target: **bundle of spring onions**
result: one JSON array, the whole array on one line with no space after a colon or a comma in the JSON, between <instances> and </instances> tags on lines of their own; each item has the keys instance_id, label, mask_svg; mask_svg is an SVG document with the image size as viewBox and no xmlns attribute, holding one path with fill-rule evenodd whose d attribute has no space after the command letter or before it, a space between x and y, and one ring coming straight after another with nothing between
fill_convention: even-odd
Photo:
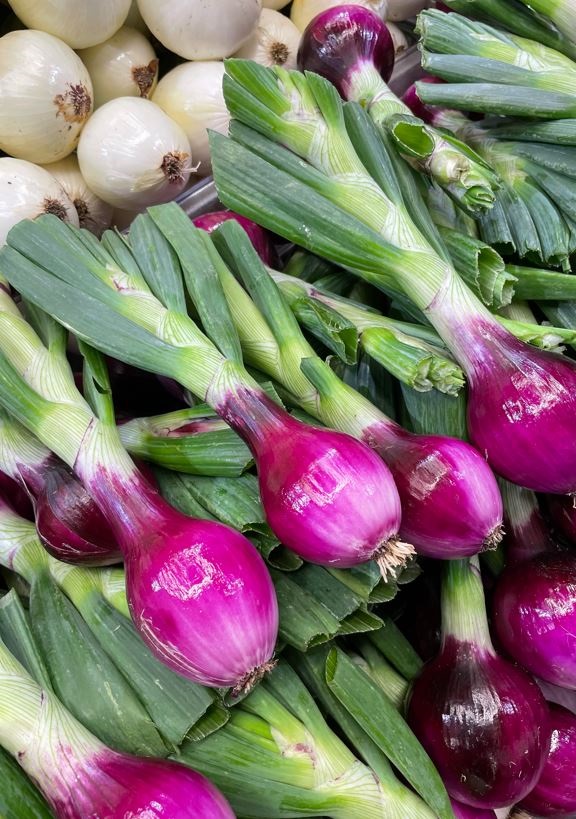
<instances>
[{"instance_id":1,"label":"bundle of spring onions","mask_svg":"<svg viewBox=\"0 0 576 819\"><path fill-rule=\"evenodd\" d=\"M49 213L13 225L0 254L0 815L10 817L224 819L493 819L576 816L576 437L576 323L573 96L576 50L571 0L451 0L418 16L425 78L398 100L387 85L393 65L390 31L368 4L322 4L303 32L296 71L237 58L226 60L223 93L231 122L228 136L211 133L210 155L222 210L191 220L176 203L155 205L137 216L125 234L107 229L100 238Z\"/></svg>"}]
</instances>

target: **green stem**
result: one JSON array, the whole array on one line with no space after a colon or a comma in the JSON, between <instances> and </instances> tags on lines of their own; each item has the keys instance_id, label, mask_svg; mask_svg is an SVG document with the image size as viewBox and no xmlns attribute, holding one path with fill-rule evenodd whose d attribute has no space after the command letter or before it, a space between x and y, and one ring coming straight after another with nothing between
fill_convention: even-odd
<instances>
[{"instance_id":1,"label":"green stem","mask_svg":"<svg viewBox=\"0 0 576 819\"><path fill-rule=\"evenodd\" d=\"M460 642L471 643L488 652L493 653L486 612L484 595L478 558L447 561L442 589L442 628L443 638L453 637Z\"/></svg>"}]
</instances>

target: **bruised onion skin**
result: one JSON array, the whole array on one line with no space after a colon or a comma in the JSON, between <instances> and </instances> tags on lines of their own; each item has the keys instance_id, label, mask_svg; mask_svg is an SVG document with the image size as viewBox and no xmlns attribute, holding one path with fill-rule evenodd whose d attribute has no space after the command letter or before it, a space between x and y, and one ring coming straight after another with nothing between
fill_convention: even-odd
<instances>
[{"instance_id":1,"label":"bruised onion skin","mask_svg":"<svg viewBox=\"0 0 576 819\"><path fill-rule=\"evenodd\" d=\"M503 510L502 501L496 480L491 470L478 451L465 442L452 438L434 435L414 435L397 426L375 424L365 432L365 441L380 454L389 466L398 489L402 508L401 539L413 544L419 554L440 559L463 558L496 546L501 538Z\"/></svg>"},{"instance_id":2,"label":"bruised onion skin","mask_svg":"<svg viewBox=\"0 0 576 819\"><path fill-rule=\"evenodd\" d=\"M387 552L403 545L394 543L400 526L400 500L391 473L380 457L363 443L346 434L307 425L293 418L263 393L240 387L214 408L248 444L257 463L261 498L268 522L276 535L283 543L307 561L340 568L348 568L371 559L386 561Z\"/></svg>"},{"instance_id":3,"label":"bruised onion skin","mask_svg":"<svg viewBox=\"0 0 576 819\"><path fill-rule=\"evenodd\" d=\"M496 815L493 810L476 808L451 800L451 805L456 819L496 819Z\"/></svg>"},{"instance_id":4,"label":"bruised onion skin","mask_svg":"<svg viewBox=\"0 0 576 819\"><path fill-rule=\"evenodd\" d=\"M297 57L299 70L314 72L326 78L336 87L343 98L348 99L353 76L368 68L377 71L385 82L389 81L394 65L394 45L391 34L385 24L376 14L361 6L355 5L340 5L326 10L315 17L308 25L303 33Z\"/></svg>"},{"instance_id":5,"label":"bruised onion skin","mask_svg":"<svg viewBox=\"0 0 576 819\"><path fill-rule=\"evenodd\" d=\"M493 597L493 623L499 642L509 655L536 676L556 685L576 690L576 557L571 554L550 552L539 555L527 562L507 567L500 577Z\"/></svg>"},{"instance_id":6,"label":"bruised onion skin","mask_svg":"<svg viewBox=\"0 0 576 819\"><path fill-rule=\"evenodd\" d=\"M557 819L572 819L576 813L576 715L558 705L550 704L550 722L552 730L550 750L543 770L536 786L520 803L520 807L541 817L553 817Z\"/></svg>"},{"instance_id":7,"label":"bruised onion skin","mask_svg":"<svg viewBox=\"0 0 576 819\"><path fill-rule=\"evenodd\" d=\"M278 609L274 587L263 559L247 538L221 523L187 517L170 506L133 466L128 474L109 473L103 466L95 466L89 452L81 454L75 468L110 522L124 555L128 603L134 624L154 654L169 667L198 683L214 687L232 687L239 691L250 688L268 670L274 650L278 627Z\"/></svg>"},{"instance_id":8,"label":"bruised onion skin","mask_svg":"<svg viewBox=\"0 0 576 819\"><path fill-rule=\"evenodd\" d=\"M270 267L273 263L273 249L268 232L251 220L232 211L224 210L207 213L199 216L193 219L193 224L197 227L204 230L209 233L215 230L226 221L231 220L237 221L247 234L254 248L264 263Z\"/></svg>"},{"instance_id":9,"label":"bruised onion skin","mask_svg":"<svg viewBox=\"0 0 576 819\"><path fill-rule=\"evenodd\" d=\"M545 507L553 527L568 543L576 545L576 513L575 500L573 496L569 496L547 495L544 500Z\"/></svg>"},{"instance_id":10,"label":"bruised onion skin","mask_svg":"<svg viewBox=\"0 0 576 819\"><path fill-rule=\"evenodd\" d=\"M411 690L407 714L408 722L435 764L451 797L467 805L479 808L500 808L516 803L534 789L544 765L549 744L548 707L536 683L522 671L489 650L481 648L474 643L446 636L439 657L427 664Z\"/></svg>"}]
</instances>

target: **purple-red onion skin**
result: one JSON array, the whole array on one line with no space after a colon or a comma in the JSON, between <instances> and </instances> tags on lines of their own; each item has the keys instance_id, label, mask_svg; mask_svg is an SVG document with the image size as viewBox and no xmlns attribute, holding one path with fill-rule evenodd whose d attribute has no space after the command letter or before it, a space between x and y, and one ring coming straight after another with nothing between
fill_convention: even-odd
<instances>
[{"instance_id":1,"label":"purple-red onion skin","mask_svg":"<svg viewBox=\"0 0 576 819\"><path fill-rule=\"evenodd\" d=\"M234 819L235 815L223 795L207 778L192 770L170 760L133 757L104 749L82 759L80 764L72 748L61 748L62 771L56 772L51 790L46 795L59 819L162 819Z\"/></svg>"},{"instance_id":2,"label":"purple-red onion skin","mask_svg":"<svg viewBox=\"0 0 576 819\"><path fill-rule=\"evenodd\" d=\"M549 495L544 498L545 507L553 527L568 543L576 545L576 516L575 499L571 496Z\"/></svg>"},{"instance_id":3,"label":"purple-red onion skin","mask_svg":"<svg viewBox=\"0 0 576 819\"><path fill-rule=\"evenodd\" d=\"M34 520L34 509L29 495L23 487L16 481L8 475L0 471L0 496L18 515L29 520Z\"/></svg>"},{"instance_id":4,"label":"purple-red onion skin","mask_svg":"<svg viewBox=\"0 0 576 819\"><path fill-rule=\"evenodd\" d=\"M239 387L216 407L218 414L228 422L250 447L257 465L261 499L268 523L281 542L307 561L339 568L348 568L379 556L377 552L398 535L401 513L398 492L389 469L378 455L362 442L346 434L305 424L292 417L263 393Z\"/></svg>"},{"instance_id":5,"label":"purple-red onion skin","mask_svg":"<svg viewBox=\"0 0 576 819\"><path fill-rule=\"evenodd\" d=\"M447 636L440 655L426 666L411 690L407 714L408 722L435 764L451 797L467 805L483 809L504 807L516 803L534 788L544 765L549 745L548 707L536 683L522 671L503 659L468 642L461 642Z\"/></svg>"},{"instance_id":6,"label":"purple-red onion skin","mask_svg":"<svg viewBox=\"0 0 576 819\"><path fill-rule=\"evenodd\" d=\"M366 66L375 68L385 82L389 81L394 65L394 44L390 33L384 22L376 14L361 6L355 5L341 5L326 10L312 19L303 33L297 57L299 69L314 72L328 79L338 90L342 97L348 98L350 78Z\"/></svg>"},{"instance_id":7,"label":"purple-red onion skin","mask_svg":"<svg viewBox=\"0 0 576 819\"><path fill-rule=\"evenodd\" d=\"M430 435L414 435L403 431L396 436L396 442L386 446L375 444L376 450L382 455L392 472L400 497L402 510L401 539L413 544L419 554L439 559L455 559L474 555L488 547L502 525L503 511L501 495L493 473L478 451L465 442L449 437ZM372 434L368 431L366 441L377 437L377 429Z\"/></svg>"},{"instance_id":8,"label":"purple-red onion skin","mask_svg":"<svg viewBox=\"0 0 576 819\"><path fill-rule=\"evenodd\" d=\"M507 567L499 579L493 599L493 624L499 643L511 657L536 676L556 685L576 689L576 556L566 553L544 553L527 562Z\"/></svg>"},{"instance_id":9,"label":"purple-red onion skin","mask_svg":"<svg viewBox=\"0 0 576 819\"><path fill-rule=\"evenodd\" d=\"M463 804L454 800L451 800L451 805L456 819L496 819L496 815L493 810L488 809L476 808Z\"/></svg>"},{"instance_id":10,"label":"purple-red onion skin","mask_svg":"<svg viewBox=\"0 0 576 819\"><path fill-rule=\"evenodd\" d=\"M254 248L264 263L269 266L272 266L274 258L273 246L267 231L256 223L249 219L232 211L222 210L201 215L193 219L193 222L196 227L204 230L209 233L215 230L219 227L226 221L233 220L239 223L248 236Z\"/></svg>"},{"instance_id":11,"label":"purple-red onion skin","mask_svg":"<svg viewBox=\"0 0 576 819\"><path fill-rule=\"evenodd\" d=\"M543 770L536 786L521 802L520 807L540 817L553 817L557 819L572 819L576 814L576 716L565 708L552 703L550 707L550 721L552 730L550 750Z\"/></svg>"},{"instance_id":12,"label":"purple-red onion skin","mask_svg":"<svg viewBox=\"0 0 576 819\"><path fill-rule=\"evenodd\" d=\"M505 329L476 318L473 330L478 339L474 349L463 350L463 355L471 364L466 367L469 387L468 406L468 428L471 441L488 460L495 472L510 481L538 492L569 494L576 489L576 364L563 356L536 349L515 339Z\"/></svg>"},{"instance_id":13,"label":"purple-red onion skin","mask_svg":"<svg viewBox=\"0 0 576 819\"><path fill-rule=\"evenodd\" d=\"M401 98L405 105L410 108L413 114L428 124L433 125L435 117L435 108L422 102L417 93L416 85L413 83L405 92ZM419 82L436 83L443 83L443 80L433 76L427 75L419 78Z\"/></svg>"}]
</instances>

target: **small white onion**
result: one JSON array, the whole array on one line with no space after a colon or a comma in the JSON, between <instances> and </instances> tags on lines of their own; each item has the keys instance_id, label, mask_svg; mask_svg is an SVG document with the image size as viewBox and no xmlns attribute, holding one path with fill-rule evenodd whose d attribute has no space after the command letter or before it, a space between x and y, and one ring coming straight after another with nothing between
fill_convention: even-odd
<instances>
[{"instance_id":1,"label":"small white onion","mask_svg":"<svg viewBox=\"0 0 576 819\"><path fill-rule=\"evenodd\" d=\"M123 96L139 96L149 99L157 83L158 73L158 60L152 46L143 34L129 27L123 27L104 43L77 52L79 56L88 70L93 84L94 104L95 109L112 99Z\"/></svg>"},{"instance_id":2,"label":"small white onion","mask_svg":"<svg viewBox=\"0 0 576 819\"><path fill-rule=\"evenodd\" d=\"M47 170L27 161L6 157L0 159L0 246L4 245L10 228L24 219L33 219L44 213L51 213L66 221L78 226L79 222L74 206L61 185Z\"/></svg>"},{"instance_id":3,"label":"small white onion","mask_svg":"<svg viewBox=\"0 0 576 819\"><path fill-rule=\"evenodd\" d=\"M207 129L227 133L230 116L225 103L222 88L222 83L225 71L223 63L218 61L187 62L174 68L160 80L152 99L169 116L181 126L189 140L194 162L199 163L198 172L204 176L210 173L210 155Z\"/></svg>"},{"instance_id":4,"label":"small white onion","mask_svg":"<svg viewBox=\"0 0 576 819\"><path fill-rule=\"evenodd\" d=\"M404 21L417 16L423 9L428 8L431 4L429 0L388 0L388 10L385 19L394 22Z\"/></svg>"},{"instance_id":5,"label":"small white onion","mask_svg":"<svg viewBox=\"0 0 576 819\"><path fill-rule=\"evenodd\" d=\"M134 28L144 35L148 35L149 31L143 19L138 6L137 0L132 0L129 12L124 24L125 25Z\"/></svg>"},{"instance_id":6,"label":"small white onion","mask_svg":"<svg viewBox=\"0 0 576 819\"><path fill-rule=\"evenodd\" d=\"M171 119L154 103L148 100L134 97L121 97L106 103L93 114L82 133L78 149L78 159L81 172L87 184L98 197L117 208L132 210L166 202L176 197L186 185L191 169L191 151L189 142L181 127Z\"/></svg>"},{"instance_id":7,"label":"small white onion","mask_svg":"<svg viewBox=\"0 0 576 819\"><path fill-rule=\"evenodd\" d=\"M291 20L302 33L310 21L319 14L330 8L343 4L340 0L294 0L291 9ZM348 4L353 5L359 5L370 9L383 19L385 19L389 0L348 0Z\"/></svg>"},{"instance_id":8,"label":"small white onion","mask_svg":"<svg viewBox=\"0 0 576 819\"><path fill-rule=\"evenodd\" d=\"M156 38L169 50L188 60L209 60L220 59L230 56L247 40L256 27L261 9L261 0L190 0L138 0L138 6L145 23Z\"/></svg>"},{"instance_id":9,"label":"small white onion","mask_svg":"<svg viewBox=\"0 0 576 819\"><path fill-rule=\"evenodd\" d=\"M252 60L262 65L270 67L276 65L281 65L288 69L295 69L297 65L297 54L301 36L300 31L289 18L277 11L263 8L258 25L254 33L246 43L236 52L235 57Z\"/></svg>"},{"instance_id":10,"label":"small white onion","mask_svg":"<svg viewBox=\"0 0 576 819\"><path fill-rule=\"evenodd\" d=\"M408 38L402 29L397 25L389 21L386 21L386 25L390 33L393 42L395 55L397 57L409 47Z\"/></svg>"},{"instance_id":11,"label":"small white onion","mask_svg":"<svg viewBox=\"0 0 576 819\"><path fill-rule=\"evenodd\" d=\"M77 213L80 226L90 231L98 236L112 224L113 207L97 197L87 185L80 171L76 155L71 155L64 159L43 167L59 182L73 204Z\"/></svg>"},{"instance_id":12,"label":"small white onion","mask_svg":"<svg viewBox=\"0 0 576 819\"><path fill-rule=\"evenodd\" d=\"M131 0L10 0L10 5L18 17L28 28L37 29L54 35L75 49L90 47L111 37L123 24L130 8Z\"/></svg>"},{"instance_id":13,"label":"small white onion","mask_svg":"<svg viewBox=\"0 0 576 819\"><path fill-rule=\"evenodd\" d=\"M262 0L262 4L263 8L278 10L283 8L289 4L290 0Z\"/></svg>"},{"instance_id":14,"label":"small white onion","mask_svg":"<svg viewBox=\"0 0 576 819\"><path fill-rule=\"evenodd\" d=\"M92 111L92 84L87 70L72 49L60 40L45 32L24 30L11 32L0 39L0 149L15 157L43 164L59 160L73 151L78 141L81 129Z\"/></svg>"}]
</instances>

